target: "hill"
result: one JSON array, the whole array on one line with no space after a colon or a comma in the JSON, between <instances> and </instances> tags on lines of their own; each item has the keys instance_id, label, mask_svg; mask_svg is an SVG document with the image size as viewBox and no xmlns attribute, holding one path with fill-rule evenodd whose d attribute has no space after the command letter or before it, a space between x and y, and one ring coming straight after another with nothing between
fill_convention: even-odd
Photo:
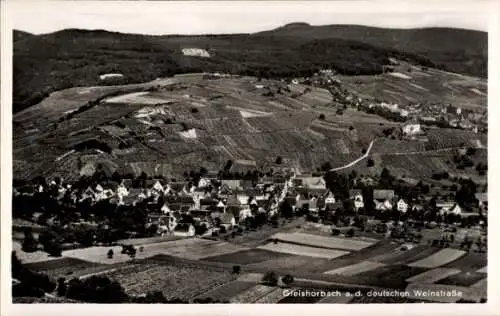
<instances>
[{"instance_id":1,"label":"hill","mask_svg":"<svg viewBox=\"0 0 500 316\"><path fill-rule=\"evenodd\" d=\"M301 172L312 172L326 164L334 168L344 166L359 158L375 139L379 138L369 154L376 162L376 166L369 168L364 160L353 167L364 174L379 174L382 167L386 167L395 175L409 175L428 180L433 173L447 171L450 175L478 177L474 168L461 169L452 163L453 149L464 146L476 147L487 143L486 135L467 131L430 129L428 142L404 141L384 137L383 130L400 124L350 108L339 114L329 91L317 88L243 76L225 78L194 74L185 74L141 84L103 87L77 87L56 92L38 104L14 115L13 165L15 179L31 179L37 176L52 177L59 176L69 180L101 170L110 175L114 172L138 176L141 172L167 178L182 178L184 172L197 171L200 167L218 171L229 165L232 172L242 172L292 167ZM439 85L448 80L447 88L438 93L444 97L451 96L466 98L467 88L458 94L457 89L470 82L459 81L451 74L435 70L435 80L412 81L424 87ZM473 162L487 162L487 151L479 149ZM403 90L407 81L401 81L396 83ZM387 73L387 82L394 84ZM409 92L410 98L419 92ZM343 168L347 173L353 168ZM413 153L408 158L404 153ZM484 181L484 175L477 180ZM485 106L479 101L478 106Z\"/></svg>"},{"instance_id":2,"label":"hill","mask_svg":"<svg viewBox=\"0 0 500 316\"><path fill-rule=\"evenodd\" d=\"M14 30L13 33L13 41L16 42L20 40L21 40L35 36L35 35L28 32L21 31L17 30Z\"/></svg>"},{"instance_id":3,"label":"hill","mask_svg":"<svg viewBox=\"0 0 500 316\"><path fill-rule=\"evenodd\" d=\"M461 73L486 77L487 59L487 34L473 31L445 29L393 30L353 26L311 26L304 23L294 23L271 31L253 34L189 36L153 36L133 34L124 34L99 30L94 31L71 29L43 35L27 35L16 31L14 46L14 90L13 111L17 112L38 103L54 91L73 87L103 85L98 76L105 73L122 73L126 78L120 83L137 83L186 72L222 72L273 78L303 76L325 67L333 68L344 75L367 75L380 74L389 57L395 57L414 63ZM184 56L181 48L195 48L206 50L210 57Z\"/></svg>"},{"instance_id":4,"label":"hill","mask_svg":"<svg viewBox=\"0 0 500 316\"><path fill-rule=\"evenodd\" d=\"M453 72L472 75L485 78L487 74L487 55L488 51L487 40L487 33L483 32L463 29L441 28L399 29L390 29L351 25L310 26L304 23L294 23L269 31L258 33L262 35L296 38L302 38L304 41L330 39L355 40L360 42L387 49L391 49L421 56L427 58L443 68Z\"/></svg>"}]
</instances>

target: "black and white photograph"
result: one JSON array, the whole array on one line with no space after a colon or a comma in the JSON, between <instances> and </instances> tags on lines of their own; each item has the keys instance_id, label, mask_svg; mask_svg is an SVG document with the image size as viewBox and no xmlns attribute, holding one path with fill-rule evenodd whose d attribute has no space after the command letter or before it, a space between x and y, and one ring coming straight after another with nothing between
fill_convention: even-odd
<instances>
[{"instance_id":1,"label":"black and white photograph","mask_svg":"<svg viewBox=\"0 0 500 316\"><path fill-rule=\"evenodd\" d=\"M2 186L2 199L11 209L1 219L10 218L11 235L2 245L2 256L10 265L12 304L377 304L488 303L488 228L488 75L490 2L464 1L446 5L397 6L397 2L363 1L196 2L128 1L6 1L10 28L8 37L12 67L11 88L10 104L3 103L11 129L10 165L2 165L2 178L9 168L9 190Z\"/></svg>"}]
</instances>

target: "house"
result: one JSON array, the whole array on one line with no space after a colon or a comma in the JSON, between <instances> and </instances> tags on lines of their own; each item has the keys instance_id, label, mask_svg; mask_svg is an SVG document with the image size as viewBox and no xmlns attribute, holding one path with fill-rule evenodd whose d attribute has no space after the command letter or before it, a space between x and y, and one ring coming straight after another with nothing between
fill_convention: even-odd
<instances>
[{"instance_id":1,"label":"house","mask_svg":"<svg viewBox=\"0 0 500 316\"><path fill-rule=\"evenodd\" d=\"M326 191L326 184L325 180L321 177L307 177L302 179L302 185L306 188L310 190L315 190Z\"/></svg>"},{"instance_id":2,"label":"house","mask_svg":"<svg viewBox=\"0 0 500 316\"><path fill-rule=\"evenodd\" d=\"M235 190L241 188L241 180L227 179L222 179L221 182L222 186L225 186L231 190Z\"/></svg>"},{"instance_id":3,"label":"house","mask_svg":"<svg viewBox=\"0 0 500 316\"><path fill-rule=\"evenodd\" d=\"M437 205L436 206L439 211L441 215L446 214L452 213L453 214L458 215L462 213L462 211L459 205L453 202L439 202L435 204Z\"/></svg>"},{"instance_id":4,"label":"house","mask_svg":"<svg viewBox=\"0 0 500 316\"><path fill-rule=\"evenodd\" d=\"M201 177L198 183L198 188L205 188L211 185L211 180L207 178L202 177L202 179Z\"/></svg>"},{"instance_id":5,"label":"house","mask_svg":"<svg viewBox=\"0 0 500 316\"><path fill-rule=\"evenodd\" d=\"M223 226L228 230L232 229L236 224L236 222L234 214L227 212L223 213L220 215L221 226Z\"/></svg>"},{"instance_id":6,"label":"house","mask_svg":"<svg viewBox=\"0 0 500 316\"><path fill-rule=\"evenodd\" d=\"M349 192L350 200L351 198L354 202L354 206L356 211L357 211L365 206L364 205L362 191L358 189L354 190L350 190Z\"/></svg>"},{"instance_id":7,"label":"house","mask_svg":"<svg viewBox=\"0 0 500 316\"><path fill-rule=\"evenodd\" d=\"M413 136L422 133L422 131L421 124L413 122L409 122L405 124L404 124L402 128L403 134L406 136Z\"/></svg>"},{"instance_id":8,"label":"house","mask_svg":"<svg viewBox=\"0 0 500 316\"><path fill-rule=\"evenodd\" d=\"M406 213L408 209L408 204L402 199L400 199L397 203L397 210L402 213Z\"/></svg>"},{"instance_id":9,"label":"house","mask_svg":"<svg viewBox=\"0 0 500 316\"><path fill-rule=\"evenodd\" d=\"M193 225L192 224L184 223L180 223L176 225L173 231L173 235L175 236L186 237L191 237L195 236L195 229Z\"/></svg>"},{"instance_id":10,"label":"house","mask_svg":"<svg viewBox=\"0 0 500 316\"><path fill-rule=\"evenodd\" d=\"M333 192L329 191L330 192L326 195L325 200L325 204L335 204L336 202L335 196L334 196Z\"/></svg>"},{"instance_id":11,"label":"house","mask_svg":"<svg viewBox=\"0 0 500 316\"><path fill-rule=\"evenodd\" d=\"M178 211L186 212L195 208L196 203L195 202L191 196L186 196L183 195L179 196L168 196L165 198L165 202L171 210L175 211L180 210Z\"/></svg>"},{"instance_id":12,"label":"house","mask_svg":"<svg viewBox=\"0 0 500 316\"><path fill-rule=\"evenodd\" d=\"M247 207L240 210L239 215L239 221L240 223L246 219L247 218L252 217L252 213L250 209L250 208Z\"/></svg>"},{"instance_id":13,"label":"house","mask_svg":"<svg viewBox=\"0 0 500 316\"><path fill-rule=\"evenodd\" d=\"M308 205L309 203L309 211L312 212L318 212L318 208L317 203L318 199L314 197L313 197L309 200Z\"/></svg>"},{"instance_id":14,"label":"house","mask_svg":"<svg viewBox=\"0 0 500 316\"><path fill-rule=\"evenodd\" d=\"M392 203L393 200L395 195L393 190L374 190L373 196L374 194L375 209L383 211L392 209L393 204Z\"/></svg>"}]
</instances>

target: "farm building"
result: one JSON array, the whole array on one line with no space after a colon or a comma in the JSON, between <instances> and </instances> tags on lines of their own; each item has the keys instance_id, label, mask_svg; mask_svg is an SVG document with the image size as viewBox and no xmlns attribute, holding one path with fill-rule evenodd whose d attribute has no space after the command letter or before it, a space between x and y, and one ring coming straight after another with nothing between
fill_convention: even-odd
<instances>
[{"instance_id":1,"label":"farm building","mask_svg":"<svg viewBox=\"0 0 500 316\"><path fill-rule=\"evenodd\" d=\"M394 199L395 195L395 194L394 190L374 190L373 195L374 196L374 200L381 202L386 201L390 201Z\"/></svg>"},{"instance_id":2,"label":"farm building","mask_svg":"<svg viewBox=\"0 0 500 316\"><path fill-rule=\"evenodd\" d=\"M106 74L103 74L99 76L99 79L102 81L115 80L119 80L124 78L124 75L120 73L110 73Z\"/></svg>"},{"instance_id":3,"label":"farm building","mask_svg":"<svg viewBox=\"0 0 500 316\"><path fill-rule=\"evenodd\" d=\"M206 57L210 57L210 54L205 49L195 48L183 48L182 51L183 55L187 56Z\"/></svg>"},{"instance_id":4,"label":"farm building","mask_svg":"<svg viewBox=\"0 0 500 316\"><path fill-rule=\"evenodd\" d=\"M180 223L176 225L173 231L173 235L176 236L187 237L191 237L195 236L195 229L193 225L191 224L184 223Z\"/></svg>"}]
</instances>

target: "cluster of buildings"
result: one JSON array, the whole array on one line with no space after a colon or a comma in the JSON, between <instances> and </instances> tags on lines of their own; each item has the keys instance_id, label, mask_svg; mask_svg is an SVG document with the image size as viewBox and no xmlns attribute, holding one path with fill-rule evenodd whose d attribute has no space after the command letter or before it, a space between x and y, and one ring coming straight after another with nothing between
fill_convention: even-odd
<instances>
[{"instance_id":1,"label":"cluster of buildings","mask_svg":"<svg viewBox=\"0 0 500 316\"><path fill-rule=\"evenodd\" d=\"M267 219L278 213L282 203L287 202L294 213L305 208L313 215L322 212L334 212L343 206L343 201L337 200L333 192L327 189L327 185L322 177L306 175L296 175L291 172L261 177L257 180L227 179L219 179L217 175L208 175L200 178L198 183L186 182L170 182L163 180L145 180L141 188L134 187L132 180L125 179L120 182L106 181L90 186L83 190L75 190L68 184L51 182L47 188L43 186L15 189L14 194L32 194L46 190L57 190L57 199L76 204L86 200L92 203L107 200L113 204L133 207L141 202L147 202L148 210L147 227L155 226L159 235L171 234L185 236L194 236L196 225L205 225L207 234L219 229L231 230L248 218L254 217L258 214L264 214ZM397 197L394 190L384 190L374 189L373 194L373 203L375 210L381 212L397 210L402 213L423 210L423 205L416 202L409 202ZM474 214L464 210L455 202L451 200L436 201L436 207L442 215L449 214L464 216ZM365 202L361 190L356 189L349 192L349 197L356 212L365 207ZM486 215L488 206L486 193L478 193L476 197L479 209ZM186 222L186 214L191 221Z\"/></svg>"}]
</instances>

